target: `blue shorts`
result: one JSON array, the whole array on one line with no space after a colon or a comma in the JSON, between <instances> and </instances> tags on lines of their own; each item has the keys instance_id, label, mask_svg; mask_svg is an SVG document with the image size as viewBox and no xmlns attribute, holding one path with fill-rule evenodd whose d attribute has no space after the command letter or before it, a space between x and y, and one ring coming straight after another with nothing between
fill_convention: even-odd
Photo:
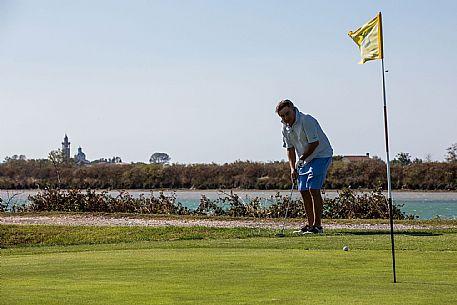
<instances>
[{"instance_id":1,"label":"blue shorts","mask_svg":"<svg viewBox=\"0 0 457 305\"><path fill-rule=\"evenodd\" d=\"M306 163L303 167L299 169L298 174L299 174L298 179L298 191L305 191L311 189L321 189L325 180L326 174L332 159L331 157L327 158L316 158Z\"/></svg>"}]
</instances>

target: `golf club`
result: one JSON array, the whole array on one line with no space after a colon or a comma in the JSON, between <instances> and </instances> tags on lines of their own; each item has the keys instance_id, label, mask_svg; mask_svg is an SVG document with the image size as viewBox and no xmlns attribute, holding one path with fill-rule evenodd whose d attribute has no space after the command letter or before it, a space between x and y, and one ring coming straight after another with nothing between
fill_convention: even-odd
<instances>
[{"instance_id":1,"label":"golf club","mask_svg":"<svg viewBox=\"0 0 457 305\"><path fill-rule=\"evenodd\" d=\"M282 232L275 235L278 237L285 237L284 230L285 230L285 226L288 213L289 206L292 199L293 191L294 191L295 183L293 177L291 177L292 186L291 189L290 195L288 199L286 208L285 215L281 231Z\"/></svg>"}]
</instances>

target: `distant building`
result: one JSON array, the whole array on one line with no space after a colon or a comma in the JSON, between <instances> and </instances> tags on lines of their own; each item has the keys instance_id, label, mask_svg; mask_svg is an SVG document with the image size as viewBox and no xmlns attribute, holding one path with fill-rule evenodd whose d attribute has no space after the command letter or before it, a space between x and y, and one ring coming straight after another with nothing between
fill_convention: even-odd
<instances>
[{"instance_id":1,"label":"distant building","mask_svg":"<svg viewBox=\"0 0 457 305\"><path fill-rule=\"evenodd\" d=\"M64 139L62 143L62 151L64 158L69 159L71 154L69 138L68 137L66 133ZM75 163L80 164L88 164L91 162L86 159L86 156L81 147L78 148L78 152L74 157L74 159Z\"/></svg>"},{"instance_id":2,"label":"distant building","mask_svg":"<svg viewBox=\"0 0 457 305\"><path fill-rule=\"evenodd\" d=\"M70 157L70 142L69 142L67 134L65 134L64 141L63 143L62 141L62 152L65 157L65 158L69 159Z\"/></svg>"},{"instance_id":3,"label":"distant building","mask_svg":"<svg viewBox=\"0 0 457 305\"><path fill-rule=\"evenodd\" d=\"M78 153L74 156L75 162L76 163L81 165L82 164L88 164L91 162L87 160L86 157L85 153L82 152L82 148L80 146L78 149Z\"/></svg>"},{"instance_id":4,"label":"distant building","mask_svg":"<svg viewBox=\"0 0 457 305\"><path fill-rule=\"evenodd\" d=\"M370 159L370 157L369 153L366 153L366 155L347 155L343 156L342 161L345 162L358 162L368 160Z\"/></svg>"}]
</instances>

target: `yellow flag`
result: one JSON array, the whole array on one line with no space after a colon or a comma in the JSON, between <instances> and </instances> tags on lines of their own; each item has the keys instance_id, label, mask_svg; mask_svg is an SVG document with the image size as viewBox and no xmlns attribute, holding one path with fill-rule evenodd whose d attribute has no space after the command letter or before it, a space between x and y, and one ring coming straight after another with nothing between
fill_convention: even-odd
<instances>
[{"instance_id":1,"label":"yellow flag","mask_svg":"<svg viewBox=\"0 0 457 305\"><path fill-rule=\"evenodd\" d=\"M381 13L378 13L378 15L358 29L353 32L351 30L348 34L351 38L359 47L361 54L361 60L358 64L362 64L370 60L383 59L382 32L382 22Z\"/></svg>"}]
</instances>

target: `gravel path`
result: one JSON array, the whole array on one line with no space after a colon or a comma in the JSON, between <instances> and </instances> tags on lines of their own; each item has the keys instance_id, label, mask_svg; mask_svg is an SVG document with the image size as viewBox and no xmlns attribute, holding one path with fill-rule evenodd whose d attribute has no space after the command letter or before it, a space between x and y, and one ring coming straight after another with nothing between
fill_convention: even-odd
<instances>
[{"instance_id":1,"label":"gravel path","mask_svg":"<svg viewBox=\"0 0 457 305\"><path fill-rule=\"evenodd\" d=\"M62 215L50 216L0 215L0 224L21 224L26 225L30 224L39 225L58 225L91 226L186 226L225 227L223 228L234 227L263 228L279 228L282 224L282 220L261 219L249 220L190 219L162 218L153 218L113 217L94 215ZM390 224L351 224L333 223L328 221L323 223L324 227L330 229L347 229L370 230L390 230ZM424 225L394 224L394 230L403 230L432 228L430 225ZM286 224L286 229L293 229L301 226L296 221ZM457 226L447 225L432 226L435 228L456 228Z\"/></svg>"}]
</instances>

